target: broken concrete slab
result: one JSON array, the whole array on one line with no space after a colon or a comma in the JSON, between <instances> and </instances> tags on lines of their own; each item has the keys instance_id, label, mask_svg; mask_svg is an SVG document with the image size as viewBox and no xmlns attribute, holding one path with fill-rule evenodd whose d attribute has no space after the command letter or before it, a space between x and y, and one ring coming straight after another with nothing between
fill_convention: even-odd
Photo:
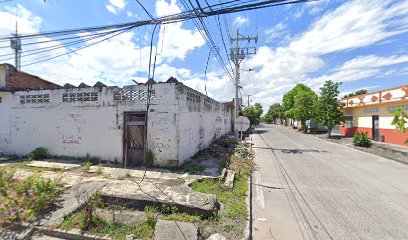
<instances>
[{"instance_id":1,"label":"broken concrete slab","mask_svg":"<svg viewBox=\"0 0 408 240\"><path fill-rule=\"evenodd\" d=\"M31 226L24 224L15 224L6 228L2 228L0 232L0 239L4 239L21 240L25 240L30 238L35 231L35 229Z\"/></svg>"},{"instance_id":2,"label":"broken concrete slab","mask_svg":"<svg viewBox=\"0 0 408 240\"><path fill-rule=\"evenodd\" d=\"M218 233L214 233L216 234L212 234L209 238L208 236L207 240L227 240L225 239L227 238L222 235Z\"/></svg>"},{"instance_id":3,"label":"broken concrete slab","mask_svg":"<svg viewBox=\"0 0 408 240\"><path fill-rule=\"evenodd\" d=\"M156 224L154 236L153 240L189 240L198 239L198 226L193 223L182 222L174 221L169 221L159 220Z\"/></svg>"},{"instance_id":4,"label":"broken concrete slab","mask_svg":"<svg viewBox=\"0 0 408 240\"><path fill-rule=\"evenodd\" d=\"M95 212L98 217L105 221L123 224L134 225L145 223L144 222L146 218L146 214L144 212L140 211L136 211L134 210L132 211L124 209L113 209L115 208L105 209L107 208L102 209L98 208Z\"/></svg>"},{"instance_id":5,"label":"broken concrete slab","mask_svg":"<svg viewBox=\"0 0 408 240\"><path fill-rule=\"evenodd\" d=\"M57 162L47 161L33 161L29 163L28 162L27 166L32 167L42 168L53 169L68 170L69 170L80 167L81 166L80 164L68 163Z\"/></svg>"},{"instance_id":6,"label":"broken concrete slab","mask_svg":"<svg viewBox=\"0 0 408 240\"><path fill-rule=\"evenodd\" d=\"M51 212L40 220L38 224L40 226L48 226L46 227L58 226L64 219L68 215L79 210L88 202L90 198L94 193L102 188L107 183L101 182L86 182L75 185L69 189L59 197L60 201L57 204L58 206L56 211Z\"/></svg>"},{"instance_id":7,"label":"broken concrete slab","mask_svg":"<svg viewBox=\"0 0 408 240\"><path fill-rule=\"evenodd\" d=\"M54 237L55 238L59 239L80 240L111 240L111 238L94 236L94 235L83 234L80 229L73 229L66 231L58 229L46 228L42 228L38 230L46 236Z\"/></svg>"},{"instance_id":8,"label":"broken concrete slab","mask_svg":"<svg viewBox=\"0 0 408 240\"><path fill-rule=\"evenodd\" d=\"M108 203L117 205L119 203L123 206L139 210L143 210L145 206L151 205L159 207L164 204L174 205L182 212L186 212L190 214L207 216L211 216L215 210L219 210L219 204L216 195L202 193L193 191L188 185L170 184L165 181L153 181L144 179L143 183L138 180L133 180L126 179L119 181L112 181L100 190L101 197Z\"/></svg>"},{"instance_id":9,"label":"broken concrete slab","mask_svg":"<svg viewBox=\"0 0 408 240\"><path fill-rule=\"evenodd\" d=\"M232 170L227 170L225 176L224 185L228 188L232 189L234 185L235 172Z\"/></svg>"}]
</instances>

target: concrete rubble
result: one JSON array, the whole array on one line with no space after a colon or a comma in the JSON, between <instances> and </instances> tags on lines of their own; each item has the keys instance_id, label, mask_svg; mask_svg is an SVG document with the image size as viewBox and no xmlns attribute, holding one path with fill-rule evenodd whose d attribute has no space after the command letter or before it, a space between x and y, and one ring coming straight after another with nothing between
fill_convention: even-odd
<instances>
[{"instance_id":1,"label":"concrete rubble","mask_svg":"<svg viewBox=\"0 0 408 240\"><path fill-rule=\"evenodd\" d=\"M224 175L223 174L224 185L228 188L232 189L234 185L235 172L231 170L230 170L223 171Z\"/></svg>"},{"instance_id":2,"label":"concrete rubble","mask_svg":"<svg viewBox=\"0 0 408 240\"><path fill-rule=\"evenodd\" d=\"M146 215L144 212L140 211L132 211L121 209L113 210L115 209L96 209L96 215L100 218L105 221L117 223L124 224L134 225L141 224L145 221Z\"/></svg>"},{"instance_id":3,"label":"concrete rubble","mask_svg":"<svg viewBox=\"0 0 408 240\"><path fill-rule=\"evenodd\" d=\"M154 238L152 239L157 240L187 240L185 239L191 240L198 239L198 226L197 226L193 223L180 222L176 221L169 221L159 220L156 224Z\"/></svg>"},{"instance_id":4,"label":"concrete rubble","mask_svg":"<svg viewBox=\"0 0 408 240\"><path fill-rule=\"evenodd\" d=\"M227 240L225 239L227 238L222 235L218 233L214 233L216 234L212 234L209 238L208 236L207 240Z\"/></svg>"}]
</instances>

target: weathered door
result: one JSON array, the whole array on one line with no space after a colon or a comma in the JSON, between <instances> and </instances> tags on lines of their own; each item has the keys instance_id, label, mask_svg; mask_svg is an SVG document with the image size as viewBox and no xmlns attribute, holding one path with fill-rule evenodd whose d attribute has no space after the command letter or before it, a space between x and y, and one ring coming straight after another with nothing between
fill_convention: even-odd
<instances>
[{"instance_id":1,"label":"weathered door","mask_svg":"<svg viewBox=\"0 0 408 240\"><path fill-rule=\"evenodd\" d=\"M141 165L144 161L144 149L145 141L144 143L145 119L145 113L135 112L125 112L124 115L124 161L126 166L134 166Z\"/></svg>"},{"instance_id":2,"label":"weathered door","mask_svg":"<svg viewBox=\"0 0 408 240\"><path fill-rule=\"evenodd\" d=\"M372 137L374 141L378 141L379 139L379 116L377 115L373 115L372 118Z\"/></svg>"}]
</instances>

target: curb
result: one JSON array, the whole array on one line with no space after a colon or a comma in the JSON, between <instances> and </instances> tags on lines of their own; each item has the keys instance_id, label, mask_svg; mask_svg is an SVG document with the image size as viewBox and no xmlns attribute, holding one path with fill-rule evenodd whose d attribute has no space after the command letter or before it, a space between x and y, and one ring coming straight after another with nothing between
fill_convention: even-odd
<instances>
[{"instance_id":1,"label":"curb","mask_svg":"<svg viewBox=\"0 0 408 240\"><path fill-rule=\"evenodd\" d=\"M333 140L326 138L322 138L317 136L313 136L315 137L323 140L341 145L349 148L354 149L367 153L377 156L381 157L404 164L408 165L408 160L405 160L394 157L389 155L383 154L378 154L374 153L368 149L372 149L373 148L368 148L356 147L350 144L343 144ZM375 147L387 152L394 151L383 147L375 146Z\"/></svg>"},{"instance_id":2,"label":"curb","mask_svg":"<svg viewBox=\"0 0 408 240\"><path fill-rule=\"evenodd\" d=\"M38 228L39 233L41 233L47 236L65 239L70 240L110 240L110 238L101 237L93 236L94 235L81 234L79 229L75 229L67 231L65 231L57 229L50 229Z\"/></svg>"}]
</instances>

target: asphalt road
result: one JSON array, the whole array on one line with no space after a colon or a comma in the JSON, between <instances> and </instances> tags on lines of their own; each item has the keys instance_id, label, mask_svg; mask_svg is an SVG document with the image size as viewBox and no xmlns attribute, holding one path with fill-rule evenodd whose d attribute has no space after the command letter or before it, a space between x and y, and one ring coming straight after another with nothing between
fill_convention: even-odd
<instances>
[{"instance_id":1,"label":"asphalt road","mask_svg":"<svg viewBox=\"0 0 408 240\"><path fill-rule=\"evenodd\" d=\"M305 239L408 239L408 165L403 164L321 139L314 136L304 134L279 126L262 126L252 138L255 144L256 159L259 169L253 176L253 239L257 240L272 239L278 240Z\"/></svg>"}]
</instances>

